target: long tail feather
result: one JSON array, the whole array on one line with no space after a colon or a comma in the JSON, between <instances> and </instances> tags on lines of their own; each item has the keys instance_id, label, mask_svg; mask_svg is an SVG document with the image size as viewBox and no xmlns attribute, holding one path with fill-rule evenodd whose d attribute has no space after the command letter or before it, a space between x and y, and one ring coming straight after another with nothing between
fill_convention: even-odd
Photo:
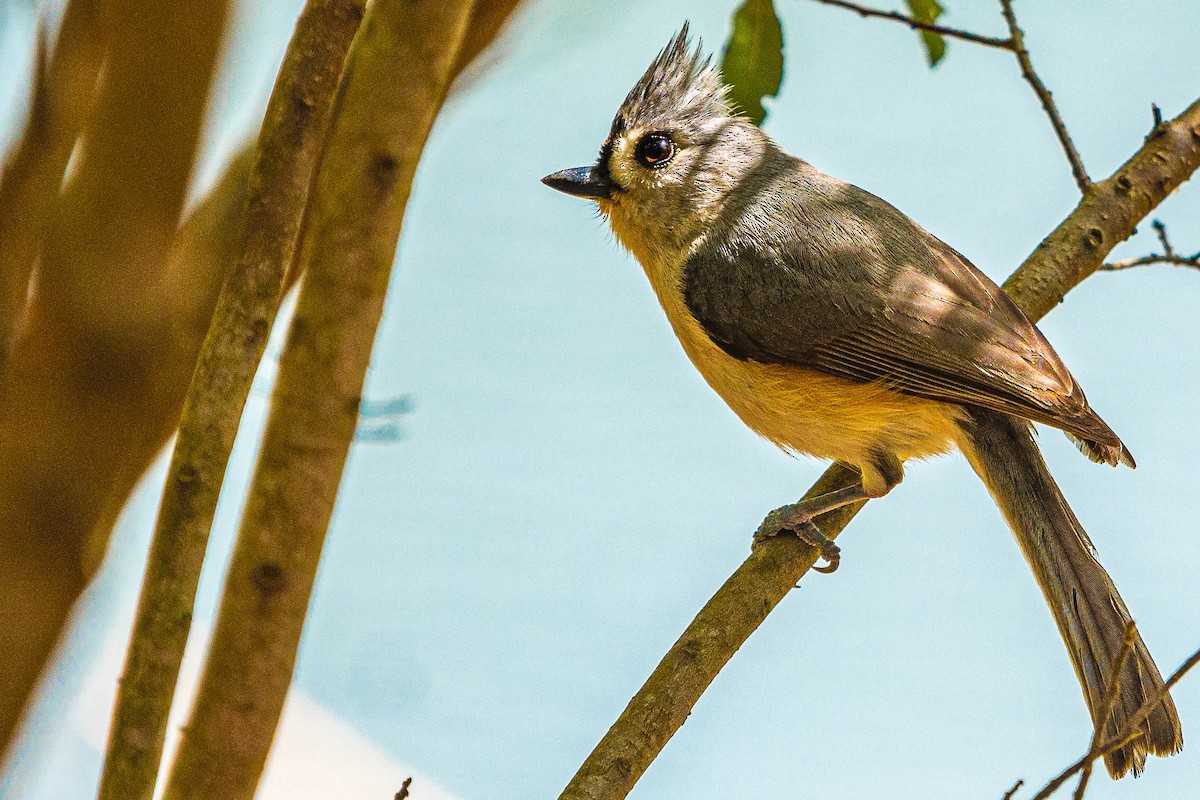
<instances>
[{"instance_id":1,"label":"long tail feather","mask_svg":"<svg viewBox=\"0 0 1200 800\"><path fill-rule=\"evenodd\" d=\"M1139 634L1119 678L1119 693L1106 720L1098 720L1108 681L1123 647L1125 626L1132 619L1113 582L1095 557L1093 545L1048 471L1026 421L992 411L968 408L961 448L1002 511L1036 577L1069 652L1096 728L1108 739L1124 729L1125 723L1156 695L1164 681ZM1182 731L1173 701L1167 694L1140 726L1143 735L1104 759L1113 778L1144 769L1147 754L1169 755L1182 749Z\"/></svg>"}]
</instances>

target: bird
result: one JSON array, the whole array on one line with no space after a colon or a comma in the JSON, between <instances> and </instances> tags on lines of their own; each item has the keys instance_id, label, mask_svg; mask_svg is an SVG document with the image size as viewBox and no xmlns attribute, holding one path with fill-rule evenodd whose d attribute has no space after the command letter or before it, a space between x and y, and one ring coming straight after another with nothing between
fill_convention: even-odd
<instances>
[{"instance_id":1,"label":"bird","mask_svg":"<svg viewBox=\"0 0 1200 800\"><path fill-rule=\"evenodd\" d=\"M985 484L1020 545L1047 602L1079 679L1095 730L1112 738L1146 706L1154 706L1136 728L1142 734L1104 757L1113 778L1143 770L1148 754L1169 755L1182 749L1182 728L1171 696L1114 583L1096 558L1094 546L1053 479L1033 438L1033 422L1061 429L1091 461L1136 466L1122 440L1090 407L1082 389L1041 332L994 282L953 249L886 201L790 155L731 106L728 87L685 23L621 103L594 164L555 172L541 180L553 189L594 201L620 244L639 261L684 351L706 382L750 429L789 452L844 462L862 477L855 485L824 496L783 506L767 515L755 538L791 533L819 549L832 572L841 553L812 520L832 508L888 494L904 477L904 463L959 449ZM1134 637L1122 665L1127 629ZM1117 696L1105 700L1115 676Z\"/></svg>"}]
</instances>

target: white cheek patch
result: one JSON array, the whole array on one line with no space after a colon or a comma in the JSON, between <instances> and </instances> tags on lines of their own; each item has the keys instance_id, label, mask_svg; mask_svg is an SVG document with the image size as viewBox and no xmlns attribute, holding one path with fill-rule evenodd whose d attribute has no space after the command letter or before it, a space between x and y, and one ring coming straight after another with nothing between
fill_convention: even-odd
<instances>
[{"instance_id":1,"label":"white cheek patch","mask_svg":"<svg viewBox=\"0 0 1200 800\"><path fill-rule=\"evenodd\" d=\"M650 191L663 187L668 183L666 171L647 168L637 163L636 156L637 143L649 131L638 129L624 135L614 142L609 161L609 173L616 183L625 190Z\"/></svg>"},{"instance_id":2,"label":"white cheek patch","mask_svg":"<svg viewBox=\"0 0 1200 800\"><path fill-rule=\"evenodd\" d=\"M609 167L610 174L619 186L626 188L640 179L638 167L634 164L635 135L623 136L615 142L610 156Z\"/></svg>"}]
</instances>

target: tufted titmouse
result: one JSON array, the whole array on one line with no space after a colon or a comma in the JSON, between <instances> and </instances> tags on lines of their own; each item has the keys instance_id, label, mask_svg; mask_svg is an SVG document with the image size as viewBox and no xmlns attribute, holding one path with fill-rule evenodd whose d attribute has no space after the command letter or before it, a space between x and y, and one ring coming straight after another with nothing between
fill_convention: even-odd
<instances>
[{"instance_id":1,"label":"tufted titmouse","mask_svg":"<svg viewBox=\"0 0 1200 800\"><path fill-rule=\"evenodd\" d=\"M1106 721L1098 718L1130 615L1033 442L1031 420L1062 429L1094 462L1135 465L1117 434L1089 407L1082 390L1042 334L995 284L952 249L879 197L829 176L782 151L763 131L730 111L718 71L689 44L686 24L630 92L617 114L595 165L556 172L542 180L556 190L595 200L619 240L640 261L685 352L710 385L750 428L786 450L847 462L862 474L860 486L772 511L758 535L790 531L819 547L834 569L839 551L810 521L821 513L858 500L881 497L903 479L903 462L960 448L988 488L1022 547L1065 641L1096 727L1110 737L1162 688L1162 678L1139 634L1120 676L1120 692ZM1139 726L1144 735L1105 757L1113 777L1142 770L1148 753L1167 755L1182 748L1181 726L1169 694Z\"/></svg>"}]
</instances>

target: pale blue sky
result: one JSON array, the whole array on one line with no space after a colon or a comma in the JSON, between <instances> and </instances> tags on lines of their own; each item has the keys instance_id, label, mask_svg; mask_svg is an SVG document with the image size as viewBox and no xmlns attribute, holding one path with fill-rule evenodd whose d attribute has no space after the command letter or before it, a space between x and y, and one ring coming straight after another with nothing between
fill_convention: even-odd
<instances>
[{"instance_id":1,"label":"pale blue sky","mask_svg":"<svg viewBox=\"0 0 1200 800\"><path fill-rule=\"evenodd\" d=\"M489 72L454 100L438 122L417 180L366 396L413 396L401 442L356 446L331 534L298 669L297 687L390 754L464 799L554 797L701 605L743 559L761 515L805 491L824 465L787 457L746 431L687 363L634 260L620 251L588 205L547 190L537 180L550 171L591 161L626 90L685 18L711 49L721 47L735 2L538 2L524 10ZM862 513L840 542L845 557L837 575L808 577L730 662L632 797L998 798L1019 776L1038 786L1086 748L1090 724L1067 655L1012 537L962 457L912 465L902 488ZM786 34L786 80L765 127L788 150L893 202L1000 281L1073 206L1078 192L1049 126L1010 55L952 41L945 63L931 73L911 32L798 0L778 0ZM1097 468L1052 430L1040 436L1051 465L1166 673L1200 645L1200 551L1195 526L1200 351L1195 345L1200 273L1161 267L1090 278L1041 327L1139 461L1137 471ZM1143 141L1154 101L1170 116L1200 95L1199 6L1185 1L1156 3L1017 3L1036 64L1052 89L1093 177L1105 177ZM66 706L103 667L97 654L128 623L157 496L148 485L123 519L110 560L88 598L16 779L35 797L87 796L100 754L61 726ZM297 10L296 0L245 0L215 109L210 164L251 125ZM1094 781L1090 798L1190 798L1200 783L1200 676L1176 690L1189 748L1173 759L1153 761L1139 781ZM1158 210L1180 250L1200 250L1200 185L1187 185ZM1003 25L992 2L948 0L946 23L1001 35ZM21 56L19 13L5 13L4 63ZM244 490L253 442L242 441L227 489ZM207 574L196 624L210 619L220 561ZM227 502L211 553L223 556L237 512ZM1136 255L1157 247L1148 224L1118 255ZM250 407L251 431L261 426L263 387Z\"/></svg>"}]
</instances>

